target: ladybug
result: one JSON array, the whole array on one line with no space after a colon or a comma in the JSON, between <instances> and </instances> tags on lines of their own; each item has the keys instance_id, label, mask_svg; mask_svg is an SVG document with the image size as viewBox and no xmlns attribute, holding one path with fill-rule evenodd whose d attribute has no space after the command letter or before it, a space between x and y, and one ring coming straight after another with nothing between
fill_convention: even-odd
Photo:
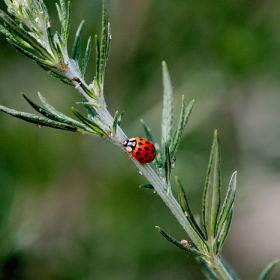
<instances>
[{"instance_id":1,"label":"ladybug","mask_svg":"<svg viewBox=\"0 0 280 280\"><path fill-rule=\"evenodd\" d=\"M145 163L149 163L153 161L156 155L156 150L152 142L146 138L142 137L134 137L136 138L132 138L125 140L122 145L126 148L127 154L129 154L141 163L143 164Z\"/></svg>"}]
</instances>

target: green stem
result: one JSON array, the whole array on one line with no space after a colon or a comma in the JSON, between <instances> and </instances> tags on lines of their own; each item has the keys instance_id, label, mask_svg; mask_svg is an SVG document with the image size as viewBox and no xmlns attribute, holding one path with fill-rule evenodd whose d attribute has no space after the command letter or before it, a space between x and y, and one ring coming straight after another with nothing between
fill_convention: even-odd
<instances>
[{"instance_id":1,"label":"green stem","mask_svg":"<svg viewBox=\"0 0 280 280\"><path fill-rule=\"evenodd\" d=\"M155 172L149 164L145 164L143 165L133 158L132 160L138 168L142 175L144 175L147 179L153 186L155 190L171 211L181 225L187 233L192 241L200 251L209 256L209 253L206 245L204 242L192 227L182 210L179 204L166 184L162 180ZM229 275L219 259L215 258L210 262L215 274L220 275L219 278L224 280L231 279ZM105 102L101 108L93 108L102 120L108 127L112 127L113 123L113 118L106 108L106 104ZM116 134L113 139L112 137L112 142L120 144L126 139L128 138L121 128L118 126ZM92 98L87 95L81 87L79 87L78 90L88 102L92 102ZM73 74L69 76L75 76L76 73L71 73Z\"/></svg>"},{"instance_id":2,"label":"green stem","mask_svg":"<svg viewBox=\"0 0 280 280\"><path fill-rule=\"evenodd\" d=\"M211 253L208 249L204 241L197 233L190 224L177 201L174 197L169 187L156 173L148 163L143 165L133 158L132 160L138 168L142 175L144 175L147 179L153 186L155 190L171 211L181 225L187 233L192 241L199 250L206 255L210 257L205 261L209 264L209 268L217 275L219 279L228 280L232 279L228 273L226 269L221 262L219 258L215 257L211 259ZM113 118L107 109L105 101L101 98L104 96L102 91L100 100L100 108L93 108L100 117L105 125L110 129L113 125ZM128 138L121 128L117 127L116 135L112 135L110 139L113 143L117 144L122 148L121 143ZM79 75L72 67L69 67L68 71L64 74L71 80L72 77L79 77L80 81L88 88L88 86L82 79ZM82 87L77 87L77 89L84 98L90 103L95 101L84 91Z\"/></svg>"},{"instance_id":3,"label":"green stem","mask_svg":"<svg viewBox=\"0 0 280 280\"><path fill-rule=\"evenodd\" d=\"M168 187L156 173L148 163L143 165L133 158L131 159L135 164L139 170L147 179L153 186L155 190L171 211L181 225L187 233L192 241L200 251L207 255L209 254L206 244L204 242L192 227L186 218L179 204ZM215 256L209 263L211 263L209 268L216 274L219 279L224 280L231 280L231 277L224 266L219 258ZM103 107L102 112L103 117L107 120L114 120L106 108ZM123 141L123 137L127 137L120 127L118 130L118 134L116 134L116 138L121 142ZM108 125L112 125L112 121L111 124L107 123Z\"/></svg>"},{"instance_id":4,"label":"green stem","mask_svg":"<svg viewBox=\"0 0 280 280\"><path fill-rule=\"evenodd\" d=\"M171 211L178 221L188 234L192 241L197 247L200 251L208 255L208 251L206 246L194 229L192 227L188 221L179 204L166 184L162 180L155 172L150 165L147 164L143 165L139 163L135 160L134 162L141 172L148 180L153 186L155 190Z\"/></svg>"},{"instance_id":5,"label":"green stem","mask_svg":"<svg viewBox=\"0 0 280 280\"><path fill-rule=\"evenodd\" d=\"M222 265L221 259L216 256L213 260L214 263L211 264L213 265L209 268L211 269L212 266L213 269L213 270L219 279L224 280L232 280L232 278L223 264Z\"/></svg>"}]
</instances>

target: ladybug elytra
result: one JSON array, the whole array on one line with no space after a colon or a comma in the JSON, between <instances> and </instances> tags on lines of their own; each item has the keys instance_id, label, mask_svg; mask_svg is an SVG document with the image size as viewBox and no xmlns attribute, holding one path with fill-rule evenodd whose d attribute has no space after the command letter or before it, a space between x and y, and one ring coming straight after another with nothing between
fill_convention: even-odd
<instances>
[{"instance_id":1,"label":"ladybug elytra","mask_svg":"<svg viewBox=\"0 0 280 280\"><path fill-rule=\"evenodd\" d=\"M143 164L145 163L149 163L153 161L156 155L156 150L152 142L146 138L142 137L134 137L136 138L132 138L125 140L122 145L126 148L127 154L129 154L141 163Z\"/></svg>"}]
</instances>

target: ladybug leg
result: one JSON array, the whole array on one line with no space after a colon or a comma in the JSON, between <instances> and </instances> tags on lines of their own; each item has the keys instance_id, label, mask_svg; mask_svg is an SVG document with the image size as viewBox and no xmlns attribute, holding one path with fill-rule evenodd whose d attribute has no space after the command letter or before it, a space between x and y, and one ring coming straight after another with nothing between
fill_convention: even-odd
<instances>
[{"instance_id":1,"label":"ladybug leg","mask_svg":"<svg viewBox=\"0 0 280 280\"><path fill-rule=\"evenodd\" d=\"M126 152L126 155L129 155L129 159L131 159L133 157L131 152Z\"/></svg>"}]
</instances>

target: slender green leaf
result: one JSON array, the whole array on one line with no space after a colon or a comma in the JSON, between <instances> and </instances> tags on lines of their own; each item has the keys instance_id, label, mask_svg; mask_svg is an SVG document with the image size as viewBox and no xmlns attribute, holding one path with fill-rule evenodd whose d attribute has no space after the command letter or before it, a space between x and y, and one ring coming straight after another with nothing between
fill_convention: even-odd
<instances>
[{"instance_id":1,"label":"slender green leaf","mask_svg":"<svg viewBox=\"0 0 280 280\"><path fill-rule=\"evenodd\" d=\"M67 65L64 61L65 43L63 42L63 38L61 36L57 31L53 37L53 41L56 47L56 50L55 57L58 57L60 61L60 66L62 61L65 65ZM64 67L60 67L60 68L60 70L65 71L68 69L66 68L65 70Z\"/></svg>"},{"instance_id":2,"label":"slender green leaf","mask_svg":"<svg viewBox=\"0 0 280 280\"><path fill-rule=\"evenodd\" d=\"M26 42L39 53L46 58L51 61L52 59L52 57L40 43L26 31L17 24L14 20L1 10L0 11L0 16L9 27L10 29L8 30L13 30L13 32L19 36L22 40Z\"/></svg>"},{"instance_id":3,"label":"slender green leaf","mask_svg":"<svg viewBox=\"0 0 280 280\"><path fill-rule=\"evenodd\" d=\"M206 257L205 255L193 247L189 246L186 246L182 244L182 243L171 236L166 232L159 227L157 225L156 227L161 235L167 239L169 241L181 249L197 256L202 257Z\"/></svg>"},{"instance_id":4,"label":"slender green leaf","mask_svg":"<svg viewBox=\"0 0 280 280\"><path fill-rule=\"evenodd\" d=\"M153 142L154 145L156 150L156 156L154 161L155 165L162 169L164 160L162 156L162 152L159 144L156 139L151 130L142 119L140 120L142 124L145 131L145 133L148 139Z\"/></svg>"},{"instance_id":5,"label":"slender green leaf","mask_svg":"<svg viewBox=\"0 0 280 280\"><path fill-rule=\"evenodd\" d=\"M98 134L101 136L107 135L105 131L100 127L100 125L95 122L94 121L92 118L87 118L82 115L73 107L71 109L74 114L84 123L91 128Z\"/></svg>"},{"instance_id":6,"label":"slender green leaf","mask_svg":"<svg viewBox=\"0 0 280 280\"><path fill-rule=\"evenodd\" d=\"M149 183L147 184L142 184L138 187L140 188L153 189L155 188Z\"/></svg>"},{"instance_id":7,"label":"slender green leaf","mask_svg":"<svg viewBox=\"0 0 280 280\"><path fill-rule=\"evenodd\" d=\"M120 126L124 115L124 111L118 116L117 121L117 125Z\"/></svg>"},{"instance_id":8,"label":"slender green leaf","mask_svg":"<svg viewBox=\"0 0 280 280\"><path fill-rule=\"evenodd\" d=\"M234 172L232 175L224 202L219 216L218 223L218 228L216 229L220 230L219 229L222 225L224 219L226 219L227 215L227 214L230 210L231 209L234 202L236 190L236 186L237 172Z\"/></svg>"},{"instance_id":9,"label":"slender green leaf","mask_svg":"<svg viewBox=\"0 0 280 280\"><path fill-rule=\"evenodd\" d=\"M183 131L186 125L192 110L194 104L194 100L192 100L188 106L188 107L185 106L184 97L183 95L182 98L182 103L181 112L178 124L173 135L170 147L170 155L173 160L175 160L177 151L180 143L181 141Z\"/></svg>"},{"instance_id":10,"label":"slender green leaf","mask_svg":"<svg viewBox=\"0 0 280 280\"><path fill-rule=\"evenodd\" d=\"M165 159L164 163L165 175L166 184L170 184L171 168L172 168L171 165L171 160L169 152L169 148L167 144L165 144Z\"/></svg>"},{"instance_id":11,"label":"slender green leaf","mask_svg":"<svg viewBox=\"0 0 280 280\"><path fill-rule=\"evenodd\" d=\"M88 132L91 133L94 131L82 123L76 121L66 116L61 113L57 114L54 110L55 110L49 103L49 107L50 106L54 109L53 112L49 111L42 107L36 104L26 96L23 93L22 95L24 98L31 106L33 108L38 112L49 119L59 122L63 123L82 129L82 131ZM39 94L40 99L45 101L42 103L48 104L46 100Z\"/></svg>"},{"instance_id":12,"label":"slender green leaf","mask_svg":"<svg viewBox=\"0 0 280 280\"><path fill-rule=\"evenodd\" d=\"M61 34L64 48L66 46L70 28L70 22L71 8L70 1L67 2L67 10L66 7L65 2L64 0L60 0L60 6L56 3L57 10L61 25Z\"/></svg>"},{"instance_id":13,"label":"slender green leaf","mask_svg":"<svg viewBox=\"0 0 280 280\"><path fill-rule=\"evenodd\" d=\"M167 66L165 62L162 63L163 79L163 100L162 121L162 147L165 147L165 145L170 145L172 135L173 115L173 91L171 82Z\"/></svg>"},{"instance_id":14,"label":"slender green leaf","mask_svg":"<svg viewBox=\"0 0 280 280\"><path fill-rule=\"evenodd\" d=\"M67 7L66 16L64 16L64 29L63 36L64 34L63 38L66 45L67 44L67 40L69 35L70 26L71 16L71 5L69 0L67 3ZM61 0L60 1L60 3L62 3L65 1Z\"/></svg>"},{"instance_id":15,"label":"slender green leaf","mask_svg":"<svg viewBox=\"0 0 280 280\"><path fill-rule=\"evenodd\" d=\"M83 20L80 24L76 32L76 34L72 50L72 56L71 54L72 59L73 59L78 62L81 54L81 44L82 38L83 26L85 21Z\"/></svg>"},{"instance_id":16,"label":"slender green leaf","mask_svg":"<svg viewBox=\"0 0 280 280\"><path fill-rule=\"evenodd\" d=\"M59 3L55 3L55 4L57 11L59 20L61 24L61 34L65 33L64 32L64 27L63 23L65 14L64 15L65 9L65 4L63 0L62 0L64 7L62 7L62 5L57 4Z\"/></svg>"},{"instance_id":17,"label":"slender green leaf","mask_svg":"<svg viewBox=\"0 0 280 280\"><path fill-rule=\"evenodd\" d=\"M101 42L100 49L99 71L98 82L103 85L106 65L109 54L111 37L110 26L109 21L108 23L107 5L107 1L103 0L102 22Z\"/></svg>"},{"instance_id":18,"label":"slender green leaf","mask_svg":"<svg viewBox=\"0 0 280 280\"><path fill-rule=\"evenodd\" d=\"M66 123L72 124L74 126L78 128L80 128L85 131L90 133L94 132L93 130L86 125L75 120L65 115L54 108L43 96L43 95L38 92L38 95L41 101L48 110L52 113L60 117ZM67 122L68 121L70 122Z\"/></svg>"},{"instance_id":19,"label":"slender green leaf","mask_svg":"<svg viewBox=\"0 0 280 280\"><path fill-rule=\"evenodd\" d=\"M60 53L59 49L54 42L54 37L51 32L51 28L49 27L47 27L47 32L48 40L51 51L51 52L55 57L56 60L60 60L62 61L63 56L61 52ZM52 58L49 60L51 61L54 59Z\"/></svg>"},{"instance_id":20,"label":"slender green leaf","mask_svg":"<svg viewBox=\"0 0 280 280\"><path fill-rule=\"evenodd\" d=\"M52 67L53 65L49 63L49 61L41 58L26 50L22 45L17 42L10 40L10 38L7 38L7 40L14 48L22 53L28 57L33 60L38 64L41 66L47 67ZM46 68L48 69L50 68Z\"/></svg>"},{"instance_id":21,"label":"slender green leaf","mask_svg":"<svg viewBox=\"0 0 280 280\"><path fill-rule=\"evenodd\" d=\"M227 235L232 217L234 198L235 200L236 184L236 178L237 174L238 173L234 172L231 178L225 199L221 210L218 218L216 236L218 237L217 240L217 250L220 251L223 244Z\"/></svg>"},{"instance_id":22,"label":"slender green leaf","mask_svg":"<svg viewBox=\"0 0 280 280\"><path fill-rule=\"evenodd\" d=\"M48 118L53 120L61 122L60 121L63 119L58 116L52 113L40 106L36 104L32 101L26 96L23 94L21 94L25 99L31 106L32 107L38 112L44 116Z\"/></svg>"},{"instance_id":23,"label":"slender green leaf","mask_svg":"<svg viewBox=\"0 0 280 280\"><path fill-rule=\"evenodd\" d=\"M270 275L270 274L276 265L279 263L280 259L276 259L274 260L266 266L264 270L262 272L259 278L257 279L260 280L268 280Z\"/></svg>"},{"instance_id":24,"label":"slender green leaf","mask_svg":"<svg viewBox=\"0 0 280 280\"><path fill-rule=\"evenodd\" d=\"M216 234L217 222L218 215L220 207L221 200L220 171L220 150L218 136L217 132L215 130L213 143L209 162L204 190L203 199L203 223L205 232L207 239L214 238Z\"/></svg>"},{"instance_id":25,"label":"slender green leaf","mask_svg":"<svg viewBox=\"0 0 280 280\"><path fill-rule=\"evenodd\" d=\"M82 61L81 72L83 79L86 71L86 69L89 59L91 50L91 37L88 38L90 39L88 39L86 48L85 55Z\"/></svg>"},{"instance_id":26,"label":"slender green leaf","mask_svg":"<svg viewBox=\"0 0 280 280\"><path fill-rule=\"evenodd\" d=\"M217 235L216 240L214 245L214 249L216 253L216 254L220 254L222 249L222 247L224 244L229 231L233 215L233 209L232 207L228 213L226 220L225 220L221 229L219 233L219 235Z\"/></svg>"},{"instance_id":27,"label":"slender green leaf","mask_svg":"<svg viewBox=\"0 0 280 280\"><path fill-rule=\"evenodd\" d=\"M203 240L205 240L205 236L201 229L197 223L191 210L186 196L185 192L179 179L176 175L175 177L176 184L177 186L178 200L180 205L188 220L192 227L200 237Z\"/></svg>"},{"instance_id":28,"label":"slender green leaf","mask_svg":"<svg viewBox=\"0 0 280 280\"><path fill-rule=\"evenodd\" d=\"M10 44L11 43L16 44L22 47L22 48L34 51L34 49L29 43L24 40L17 34L13 31L11 27L6 24L4 28L3 25L0 31L6 36L6 38Z\"/></svg>"},{"instance_id":29,"label":"slender green leaf","mask_svg":"<svg viewBox=\"0 0 280 280\"><path fill-rule=\"evenodd\" d=\"M112 132L114 136L116 134L117 126L120 126L121 124L122 118L124 114L124 112L123 112L119 115L118 116L118 111L116 111L116 114L115 112L112 128Z\"/></svg>"},{"instance_id":30,"label":"slender green leaf","mask_svg":"<svg viewBox=\"0 0 280 280\"><path fill-rule=\"evenodd\" d=\"M100 45L99 40L97 35L95 35L95 42L96 58L96 72L95 81L96 79L98 86L99 84L100 68Z\"/></svg>"},{"instance_id":31,"label":"slender green leaf","mask_svg":"<svg viewBox=\"0 0 280 280\"><path fill-rule=\"evenodd\" d=\"M48 73L52 76L59 79L60 80L64 83L71 86L74 86L73 82L64 76L63 76L57 72L55 71L50 70L49 67L44 66L46 65L40 64L38 62L39 66L40 66Z\"/></svg>"},{"instance_id":32,"label":"slender green leaf","mask_svg":"<svg viewBox=\"0 0 280 280\"><path fill-rule=\"evenodd\" d=\"M94 93L83 81L78 81L80 82L79 84L81 87L88 95L89 96L93 99L97 100L98 98ZM91 103L92 106L99 108L100 106L101 105L97 102L95 103Z\"/></svg>"},{"instance_id":33,"label":"slender green leaf","mask_svg":"<svg viewBox=\"0 0 280 280\"><path fill-rule=\"evenodd\" d=\"M77 128L60 122L58 122L42 116L39 116L32 114L24 112L17 111L0 105L0 111L1 111L10 115L14 117L19 118L23 120L28 122L33 123L39 126L45 126L63 130L73 131L73 132L77 131Z\"/></svg>"},{"instance_id":34,"label":"slender green leaf","mask_svg":"<svg viewBox=\"0 0 280 280\"><path fill-rule=\"evenodd\" d=\"M6 36L7 37L11 37L11 33L2 25L0 23L0 32Z\"/></svg>"},{"instance_id":35,"label":"slender green leaf","mask_svg":"<svg viewBox=\"0 0 280 280\"><path fill-rule=\"evenodd\" d=\"M112 128L112 134L115 135L116 133L117 128L118 116L118 111L116 111L116 114L115 112Z\"/></svg>"},{"instance_id":36,"label":"slender green leaf","mask_svg":"<svg viewBox=\"0 0 280 280\"><path fill-rule=\"evenodd\" d=\"M60 116L62 118L67 118L71 119L70 118L59 111L52 106L45 98L42 94L38 92L38 95L40 100L43 104L47 110L56 115Z\"/></svg>"},{"instance_id":37,"label":"slender green leaf","mask_svg":"<svg viewBox=\"0 0 280 280\"><path fill-rule=\"evenodd\" d=\"M37 25L36 19L35 18L29 9L25 9L26 14L27 14L29 19L31 23L35 26ZM37 35L38 33L38 31L37 30L33 30L33 33L34 31ZM24 27L25 29L25 26Z\"/></svg>"},{"instance_id":38,"label":"slender green leaf","mask_svg":"<svg viewBox=\"0 0 280 280\"><path fill-rule=\"evenodd\" d=\"M77 102L77 104L82 104L85 108L88 114L89 119L90 118L94 118L93 119L99 115L96 115L94 111L93 112L93 108L90 106L91 104L92 103L88 104L90 103L83 101L85 102Z\"/></svg>"}]
</instances>

